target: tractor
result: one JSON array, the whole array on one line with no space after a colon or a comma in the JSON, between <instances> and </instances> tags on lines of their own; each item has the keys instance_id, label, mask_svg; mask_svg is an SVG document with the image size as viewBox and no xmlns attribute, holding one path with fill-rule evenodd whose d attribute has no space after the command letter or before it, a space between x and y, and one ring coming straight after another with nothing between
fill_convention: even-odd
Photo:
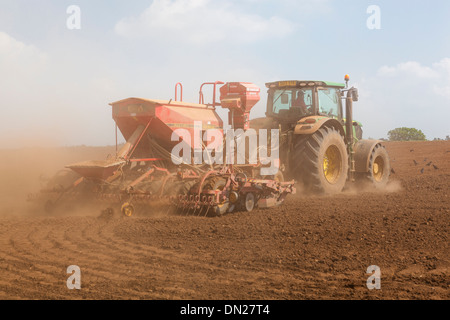
<instances>
[{"instance_id":1,"label":"tractor","mask_svg":"<svg viewBox=\"0 0 450 320\"><path fill-rule=\"evenodd\" d=\"M381 141L362 139L362 124L353 120L353 102L358 102L358 90L353 87L349 88L348 84L350 77L345 75L345 84L325 81L280 81L267 83L268 95L266 117L251 120L250 126L255 129L264 128L280 128L280 171L285 178L292 178L303 184L306 190L317 193L334 194L341 192L348 181L359 183L368 182L376 188L381 189L387 185L391 171L389 156Z\"/></svg>"}]
</instances>

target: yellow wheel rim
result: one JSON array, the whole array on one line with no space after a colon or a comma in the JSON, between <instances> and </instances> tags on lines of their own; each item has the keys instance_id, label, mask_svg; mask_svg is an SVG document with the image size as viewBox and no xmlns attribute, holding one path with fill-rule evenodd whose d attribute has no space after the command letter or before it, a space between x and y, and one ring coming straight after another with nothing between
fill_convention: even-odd
<instances>
[{"instance_id":1,"label":"yellow wheel rim","mask_svg":"<svg viewBox=\"0 0 450 320\"><path fill-rule=\"evenodd\" d=\"M342 161L341 155L338 148L333 145L328 148L324 156L323 163L324 176L329 183L333 184L337 181L339 177L341 172Z\"/></svg>"},{"instance_id":2,"label":"yellow wheel rim","mask_svg":"<svg viewBox=\"0 0 450 320\"><path fill-rule=\"evenodd\" d=\"M124 215L128 217L131 217L133 215L134 211L134 207L129 203L124 203L122 206L121 210Z\"/></svg>"},{"instance_id":3,"label":"yellow wheel rim","mask_svg":"<svg viewBox=\"0 0 450 320\"><path fill-rule=\"evenodd\" d=\"M374 162L373 167L373 176L374 180L378 182L382 181L383 177L384 169L384 161L382 157L377 157Z\"/></svg>"}]
</instances>

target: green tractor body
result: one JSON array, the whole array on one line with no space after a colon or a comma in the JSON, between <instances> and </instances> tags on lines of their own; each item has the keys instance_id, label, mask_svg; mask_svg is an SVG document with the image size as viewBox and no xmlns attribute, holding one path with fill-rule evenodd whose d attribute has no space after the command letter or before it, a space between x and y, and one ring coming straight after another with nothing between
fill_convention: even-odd
<instances>
[{"instance_id":1,"label":"green tractor body","mask_svg":"<svg viewBox=\"0 0 450 320\"><path fill-rule=\"evenodd\" d=\"M323 81L303 81L293 80L267 83L268 95L266 118L253 119L250 125L254 128L280 129L280 170L285 178L292 178L302 182L307 189L321 193L334 194L342 191L347 181L368 181L378 188L386 187L391 170L388 155L381 141L377 140L362 140L362 125L352 119L353 102L358 101L358 92L356 88L348 88L348 84Z\"/></svg>"}]
</instances>

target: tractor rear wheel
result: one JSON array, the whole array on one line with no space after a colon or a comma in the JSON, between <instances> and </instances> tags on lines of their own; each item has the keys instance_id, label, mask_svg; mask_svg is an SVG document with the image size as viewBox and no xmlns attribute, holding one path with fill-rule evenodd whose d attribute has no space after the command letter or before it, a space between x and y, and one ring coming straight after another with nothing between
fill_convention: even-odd
<instances>
[{"instance_id":1,"label":"tractor rear wheel","mask_svg":"<svg viewBox=\"0 0 450 320\"><path fill-rule=\"evenodd\" d=\"M294 144L294 149L291 160L291 166L294 176L299 180L303 182L307 190L319 193L334 194L341 192L345 185L348 174L348 156L346 146L343 137L335 128L323 127L310 136L304 137L300 137Z\"/></svg>"}]
</instances>

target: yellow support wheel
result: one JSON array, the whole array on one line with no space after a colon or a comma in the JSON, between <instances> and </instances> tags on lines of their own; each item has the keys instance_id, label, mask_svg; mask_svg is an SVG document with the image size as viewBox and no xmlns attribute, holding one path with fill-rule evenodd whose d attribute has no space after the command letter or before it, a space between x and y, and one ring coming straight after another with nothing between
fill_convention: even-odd
<instances>
[{"instance_id":1,"label":"yellow support wheel","mask_svg":"<svg viewBox=\"0 0 450 320\"><path fill-rule=\"evenodd\" d=\"M385 166L384 162L383 157L380 156L376 158L373 165L373 177L376 182L381 182L383 179L384 174Z\"/></svg>"},{"instance_id":2,"label":"yellow support wheel","mask_svg":"<svg viewBox=\"0 0 450 320\"><path fill-rule=\"evenodd\" d=\"M391 174L391 169L389 157L387 152L383 145L378 144L374 149L369 159L369 168L368 172L367 177L373 184L376 188L381 189L385 188L389 180L390 172Z\"/></svg>"},{"instance_id":3,"label":"yellow support wheel","mask_svg":"<svg viewBox=\"0 0 450 320\"><path fill-rule=\"evenodd\" d=\"M133 205L127 202L123 204L121 208L121 211L126 217L130 217L134 214L135 210L135 209Z\"/></svg>"}]
</instances>

